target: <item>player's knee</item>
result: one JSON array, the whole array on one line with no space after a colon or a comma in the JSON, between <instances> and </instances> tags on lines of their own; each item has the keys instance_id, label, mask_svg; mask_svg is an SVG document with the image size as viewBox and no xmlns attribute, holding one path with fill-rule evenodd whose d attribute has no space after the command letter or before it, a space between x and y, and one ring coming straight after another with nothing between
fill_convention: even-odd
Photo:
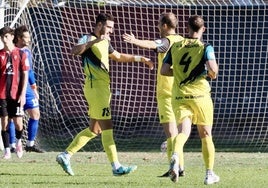
<instances>
[{"instance_id":1,"label":"player's knee","mask_svg":"<svg viewBox=\"0 0 268 188\"><path fill-rule=\"evenodd\" d=\"M30 110L32 111L28 111L30 118L34 120L39 120L40 118L40 111L38 110Z\"/></svg>"}]
</instances>

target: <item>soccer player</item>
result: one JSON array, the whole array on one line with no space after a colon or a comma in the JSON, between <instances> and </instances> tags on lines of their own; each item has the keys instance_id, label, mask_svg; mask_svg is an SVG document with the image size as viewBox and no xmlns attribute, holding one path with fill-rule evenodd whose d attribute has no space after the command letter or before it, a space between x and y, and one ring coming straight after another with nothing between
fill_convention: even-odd
<instances>
[{"instance_id":1,"label":"soccer player","mask_svg":"<svg viewBox=\"0 0 268 188\"><path fill-rule=\"evenodd\" d=\"M96 19L96 24L93 32L80 38L77 45L73 46L71 53L75 55L81 55L82 59L82 64L85 76L84 94L89 106L89 110L88 113L90 117L90 123L89 127L81 131L74 139L64 152L60 154L56 157L56 161L60 164L64 171L70 175L74 175L70 163L70 158L90 140L101 134L102 145L111 164L113 175L118 176L130 173L135 170L138 166L130 166L126 167L121 165L118 159L116 147L113 136L113 126L111 118L110 100L111 98L110 84L109 67L109 58L115 61L122 62L138 62L140 61L146 64L152 69L154 64L147 58L140 56L136 56L128 54L120 53L113 48L110 42L110 34L113 33L114 27L114 17L109 14L100 13Z\"/></svg>"},{"instance_id":2,"label":"soccer player","mask_svg":"<svg viewBox=\"0 0 268 188\"><path fill-rule=\"evenodd\" d=\"M177 182L179 177L178 173L180 153L183 153L183 147L190 135L192 123L193 124L197 125L198 132L202 143L202 152L206 170L204 184L211 184L219 182L220 178L213 172L215 153L215 149L212 137L213 113L213 104L210 92L211 88L207 80L207 76L212 79L216 79L218 72L218 66L215 57L214 48L209 44L204 44L201 40L205 27L203 18L197 15L189 17L188 24L189 37L179 42L174 43L164 59L164 60L161 70L161 74L168 76L174 76L174 82L172 92L172 105L178 125L178 134L174 141L174 151L171 158L170 169L170 177L173 182Z\"/></svg>"},{"instance_id":3,"label":"soccer player","mask_svg":"<svg viewBox=\"0 0 268 188\"><path fill-rule=\"evenodd\" d=\"M23 25L15 29L14 34L14 38L13 42L14 42L16 46L26 53L28 58L30 67L29 72L29 76L26 93L26 102L24 106L24 111L26 111L29 115L28 125L27 129L28 133L28 138L26 144L25 150L28 152L33 152L42 153L45 151L41 149L35 144L35 139L38 131L39 119L40 119L39 102L39 95L37 89L37 85L36 85L34 72L32 68L32 55L31 50L27 47L29 46L31 42L30 33L28 29L25 25ZM10 141L11 149L11 153L13 149L14 151L15 141L15 131L14 122L10 120L9 127Z\"/></svg>"},{"instance_id":4,"label":"soccer player","mask_svg":"<svg viewBox=\"0 0 268 188\"><path fill-rule=\"evenodd\" d=\"M2 130L1 133L4 146L5 149L3 159L11 159L11 154L9 144L8 122L8 118L12 118L15 124L16 130L16 153L19 158L23 157L23 152L21 139L22 135L23 127L23 117L24 113L23 108L26 99L25 99L27 83L28 78L29 62L26 54L14 45L13 41L14 37L14 30L6 26L0 29L0 34L4 47L0 52L0 113Z\"/></svg>"},{"instance_id":5,"label":"soccer player","mask_svg":"<svg viewBox=\"0 0 268 188\"><path fill-rule=\"evenodd\" d=\"M184 38L176 33L176 29L178 25L178 21L175 15L170 12L162 13L159 18L158 27L160 34L160 38L155 40L140 40L136 38L133 34L124 34L123 37L125 42L131 43L143 48L152 49L158 53L158 59L157 82L157 90L156 88L158 110L160 122L162 124L167 140L167 156L169 163L171 158L172 152L172 145L175 137L178 133L177 127L176 125L175 116L172 109L171 100L171 91L173 83L173 77L164 76L160 74L160 70L162 65L163 59L172 44L183 39ZM180 158L180 164L179 175L184 177L184 162L183 153L179 153L181 154ZM166 172L161 177L168 177L170 173Z\"/></svg>"}]
</instances>

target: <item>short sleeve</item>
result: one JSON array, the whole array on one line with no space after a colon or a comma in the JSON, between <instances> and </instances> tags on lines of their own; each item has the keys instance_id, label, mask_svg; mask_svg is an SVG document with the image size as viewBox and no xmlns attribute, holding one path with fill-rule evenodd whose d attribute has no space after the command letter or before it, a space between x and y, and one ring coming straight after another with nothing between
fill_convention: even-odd
<instances>
[{"instance_id":1,"label":"short sleeve","mask_svg":"<svg viewBox=\"0 0 268 188\"><path fill-rule=\"evenodd\" d=\"M210 45L209 44L206 48L205 53L204 57L205 55L205 59L206 61L211 60L215 60L216 59L215 56L214 48Z\"/></svg>"},{"instance_id":2,"label":"short sleeve","mask_svg":"<svg viewBox=\"0 0 268 188\"><path fill-rule=\"evenodd\" d=\"M168 51L170 44L170 42L168 38L163 38L155 40L155 43L157 47L156 51L159 53L164 53Z\"/></svg>"},{"instance_id":3,"label":"short sleeve","mask_svg":"<svg viewBox=\"0 0 268 188\"><path fill-rule=\"evenodd\" d=\"M87 43L89 40L89 36L87 35L85 35L78 40L78 45Z\"/></svg>"}]
</instances>

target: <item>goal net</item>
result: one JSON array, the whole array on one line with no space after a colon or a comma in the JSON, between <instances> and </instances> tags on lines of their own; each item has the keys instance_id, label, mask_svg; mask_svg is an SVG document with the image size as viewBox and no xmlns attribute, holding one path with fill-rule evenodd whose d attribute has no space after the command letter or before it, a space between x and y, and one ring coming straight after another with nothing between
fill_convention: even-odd
<instances>
[{"instance_id":1,"label":"goal net","mask_svg":"<svg viewBox=\"0 0 268 188\"><path fill-rule=\"evenodd\" d=\"M81 67L81 58L70 55L70 49L82 35L91 32L94 26L96 15L101 12L111 13L115 18L115 30L112 36L112 45L120 52L144 55L151 58L157 65L156 53L151 50L142 49L126 43L122 39L122 34L131 32L140 39L159 39L157 24L160 13L170 11L176 14L179 20L179 26L177 32L187 37L186 26L189 15L198 14L204 17L207 29L203 37L204 41L211 43L214 47L220 70L217 80L211 82L213 99L215 108L213 133L216 148L228 150L251 151L268 151L268 104L267 97L268 85L267 76L268 72L267 65L268 27L267 0L213 0L208 1L202 0L122 0L103 0L59 1L55 0L47 1L30 0L23 12L14 25L28 24L32 35L32 46L34 69L39 89L41 115L38 138L38 142L47 150L62 150L68 145L76 134L89 125L89 119L87 112L87 105L82 91L84 76ZM142 64L132 63L124 64L111 62L110 73L112 81L111 88L113 96L111 104L114 127L114 135L118 150L139 151L154 151L159 150L160 145L165 139L164 131L159 123L156 100L156 69L152 71ZM4 25L10 25L23 5L24 0L1 1L1 11L4 11ZM200 145L197 131L194 125L191 138L187 143L186 149L199 149ZM103 151L99 136L82 149L86 151Z\"/></svg>"}]
</instances>

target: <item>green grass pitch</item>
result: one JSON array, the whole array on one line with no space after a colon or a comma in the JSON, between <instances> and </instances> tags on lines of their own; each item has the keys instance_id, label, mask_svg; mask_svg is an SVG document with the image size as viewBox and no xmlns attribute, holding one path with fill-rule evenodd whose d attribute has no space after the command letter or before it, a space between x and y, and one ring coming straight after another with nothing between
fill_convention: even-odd
<instances>
[{"instance_id":1,"label":"green grass pitch","mask_svg":"<svg viewBox=\"0 0 268 188\"><path fill-rule=\"evenodd\" d=\"M116 177L112 176L111 168L104 152L79 152L73 156L71 161L72 167L76 176L68 176L54 160L58 152L48 152L43 154L31 153L25 153L22 159L18 159L14 153L11 160L0 159L0 187L17 188L29 188L58 187L62 188L67 187L107 188L162 188L174 187L193 188L208 187L203 184L204 176L204 167L201 152L185 152L185 160L186 176L179 179L178 183L171 182L169 178L158 178L157 176L165 172L169 168L165 154L154 152L118 152L119 158L122 164L129 165L134 164L138 165L138 169L134 172L128 175L120 177ZM220 152L216 153L215 172L219 175L221 179L220 183L213 185L213 187L230 188L263 188L268 186L268 153L229 153Z\"/></svg>"}]
</instances>

